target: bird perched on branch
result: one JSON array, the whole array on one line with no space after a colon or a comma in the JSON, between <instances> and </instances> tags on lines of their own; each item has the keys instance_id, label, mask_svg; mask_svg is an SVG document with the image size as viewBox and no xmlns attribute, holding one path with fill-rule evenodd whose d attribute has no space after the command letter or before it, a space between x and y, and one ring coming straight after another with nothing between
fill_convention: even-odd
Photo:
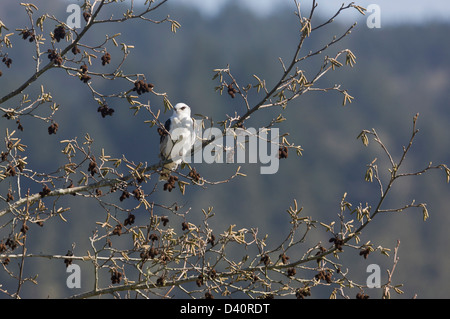
<instances>
[{"instance_id":1,"label":"bird perched on branch","mask_svg":"<svg viewBox=\"0 0 450 319\"><path fill-rule=\"evenodd\" d=\"M179 103L174 106L173 114L165 123L165 130L159 128L160 136L160 157L163 161L167 160L171 160L172 162L164 164L160 177L160 180L167 180L171 171L173 171L190 155L191 149L195 141L194 122L191 116L191 110L189 106L183 103Z\"/></svg>"}]
</instances>

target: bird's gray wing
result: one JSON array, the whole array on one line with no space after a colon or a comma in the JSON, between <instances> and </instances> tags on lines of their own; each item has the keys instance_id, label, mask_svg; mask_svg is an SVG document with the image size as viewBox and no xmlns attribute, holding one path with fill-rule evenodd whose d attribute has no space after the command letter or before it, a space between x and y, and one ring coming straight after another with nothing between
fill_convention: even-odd
<instances>
[{"instance_id":1,"label":"bird's gray wing","mask_svg":"<svg viewBox=\"0 0 450 319\"><path fill-rule=\"evenodd\" d=\"M165 122L164 126L166 131L160 136L160 158L165 159L167 159L170 154L170 150L172 149L173 145L173 143L170 136L171 123L171 119L170 118Z\"/></svg>"}]
</instances>

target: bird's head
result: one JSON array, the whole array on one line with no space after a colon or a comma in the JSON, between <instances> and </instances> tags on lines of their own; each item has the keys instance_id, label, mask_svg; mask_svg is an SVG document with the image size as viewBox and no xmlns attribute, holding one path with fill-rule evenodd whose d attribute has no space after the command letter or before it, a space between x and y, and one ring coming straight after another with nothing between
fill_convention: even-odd
<instances>
[{"instance_id":1,"label":"bird's head","mask_svg":"<svg viewBox=\"0 0 450 319\"><path fill-rule=\"evenodd\" d=\"M191 111L189 106L184 103L177 103L174 107L174 115L181 119L186 118L190 118L191 114Z\"/></svg>"}]
</instances>

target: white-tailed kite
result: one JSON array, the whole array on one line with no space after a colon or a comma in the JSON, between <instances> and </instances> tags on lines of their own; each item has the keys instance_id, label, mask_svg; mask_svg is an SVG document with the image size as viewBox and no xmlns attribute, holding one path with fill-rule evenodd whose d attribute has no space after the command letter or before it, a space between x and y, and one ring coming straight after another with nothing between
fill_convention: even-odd
<instances>
[{"instance_id":1,"label":"white-tailed kite","mask_svg":"<svg viewBox=\"0 0 450 319\"><path fill-rule=\"evenodd\" d=\"M160 142L160 158L163 160L172 160L171 163L164 164L160 178L160 180L166 180L171 171L175 170L181 162L185 161L185 157L189 157L191 149L195 141L194 122L191 116L191 111L189 106L183 103L179 103L174 106L173 114L165 123L166 132L161 133Z\"/></svg>"}]
</instances>

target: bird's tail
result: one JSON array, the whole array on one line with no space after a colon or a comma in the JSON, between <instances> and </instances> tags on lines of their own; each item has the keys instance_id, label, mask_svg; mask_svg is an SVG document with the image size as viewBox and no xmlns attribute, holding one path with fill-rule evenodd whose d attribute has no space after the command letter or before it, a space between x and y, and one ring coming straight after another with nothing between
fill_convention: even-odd
<instances>
[{"instance_id":1,"label":"bird's tail","mask_svg":"<svg viewBox=\"0 0 450 319\"><path fill-rule=\"evenodd\" d=\"M173 171L177 168L178 164L173 162L165 164L164 165L161 171L159 179L161 181L167 181L172 171Z\"/></svg>"}]
</instances>

